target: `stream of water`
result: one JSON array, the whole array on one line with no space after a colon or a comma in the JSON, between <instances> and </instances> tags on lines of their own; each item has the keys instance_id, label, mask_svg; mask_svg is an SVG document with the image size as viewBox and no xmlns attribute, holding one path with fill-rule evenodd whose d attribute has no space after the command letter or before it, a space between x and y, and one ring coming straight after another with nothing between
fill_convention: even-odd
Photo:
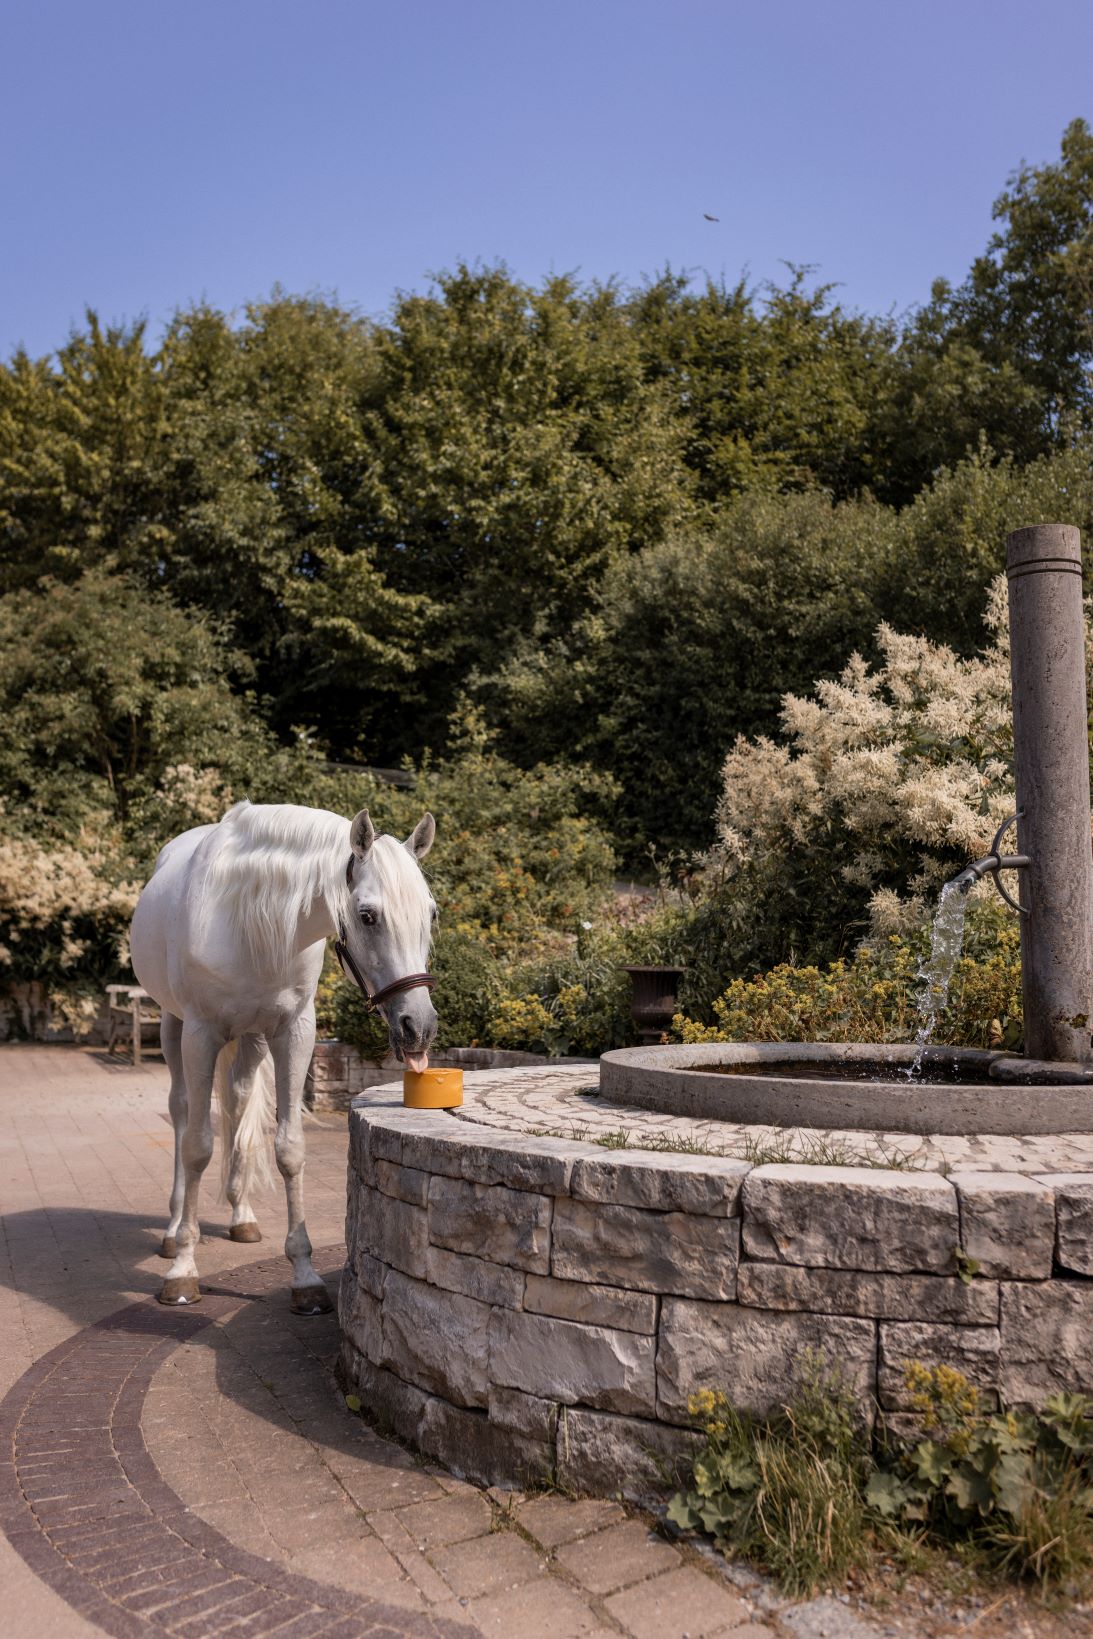
<instances>
[{"instance_id":1,"label":"stream of water","mask_svg":"<svg viewBox=\"0 0 1093 1639\"><path fill-rule=\"evenodd\" d=\"M916 999L916 1006L921 1021L915 1037L915 1056L906 1073L910 1080L920 1076L925 1052L931 1041L939 1017L947 1005L953 972L962 950L967 896L953 880L942 887L932 931L930 954L919 969L920 986Z\"/></svg>"}]
</instances>

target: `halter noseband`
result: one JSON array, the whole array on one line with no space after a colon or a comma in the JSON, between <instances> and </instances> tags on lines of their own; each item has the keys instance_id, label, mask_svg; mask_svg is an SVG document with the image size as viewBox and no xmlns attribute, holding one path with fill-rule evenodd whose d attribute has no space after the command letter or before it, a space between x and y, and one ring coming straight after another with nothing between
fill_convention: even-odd
<instances>
[{"instance_id":1,"label":"halter noseband","mask_svg":"<svg viewBox=\"0 0 1093 1639\"><path fill-rule=\"evenodd\" d=\"M366 1011L371 1014L380 1011L382 1005L398 994L420 987L431 989L436 985L436 977L427 972L409 975L396 980L375 993L371 992L347 945L347 930L344 922L339 922L339 939L334 941L334 952L343 970L357 985L362 994ZM355 856L351 854L347 863L346 872L346 886L351 889Z\"/></svg>"}]
</instances>

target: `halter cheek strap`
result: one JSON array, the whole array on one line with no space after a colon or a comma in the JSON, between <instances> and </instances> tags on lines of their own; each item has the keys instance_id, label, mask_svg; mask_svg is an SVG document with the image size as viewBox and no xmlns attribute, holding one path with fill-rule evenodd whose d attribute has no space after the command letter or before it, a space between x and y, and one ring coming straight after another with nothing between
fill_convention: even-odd
<instances>
[{"instance_id":1,"label":"halter cheek strap","mask_svg":"<svg viewBox=\"0 0 1093 1639\"><path fill-rule=\"evenodd\" d=\"M427 988L431 990L436 984L435 976L428 973L412 974L396 980L376 992L371 992L348 947L346 925L339 922L339 937L334 943L334 952L344 973L354 981L363 995L366 1012L371 1013L379 1011L383 1005L393 997L414 988ZM351 854L347 863L346 874L347 886L351 888L355 855Z\"/></svg>"}]
</instances>

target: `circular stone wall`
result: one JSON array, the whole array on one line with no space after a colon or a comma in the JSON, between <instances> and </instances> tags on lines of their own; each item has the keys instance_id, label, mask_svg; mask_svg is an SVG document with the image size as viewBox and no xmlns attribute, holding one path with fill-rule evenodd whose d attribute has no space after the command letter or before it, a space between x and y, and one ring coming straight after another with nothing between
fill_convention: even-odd
<instances>
[{"instance_id":1,"label":"circular stone wall","mask_svg":"<svg viewBox=\"0 0 1093 1639\"><path fill-rule=\"evenodd\" d=\"M1008 1404L1038 1404L1058 1389L1093 1392L1093 1159L1082 1139L991 1140L981 1156L971 1136L951 1174L912 1167L752 1164L745 1157L671 1150L676 1125L633 1108L624 1112L630 1131L608 1133L592 1065L583 1070L508 1070L466 1077L466 1104L458 1113L406 1111L398 1086L374 1090L351 1107L346 1264L339 1296L344 1372L367 1408L422 1451L479 1482L520 1485L544 1479L585 1491L639 1495L671 1485L673 1470L695 1447L687 1398L701 1388L721 1388L743 1409L765 1413L789 1394L805 1350L818 1349L854 1383L865 1407L897 1420L907 1409L903 1371L907 1361L947 1362ZM742 1130L725 1124L719 1135L730 1141Z\"/></svg>"},{"instance_id":2,"label":"circular stone wall","mask_svg":"<svg viewBox=\"0 0 1093 1639\"><path fill-rule=\"evenodd\" d=\"M927 1048L924 1074L917 1080L854 1078L854 1064L882 1059L897 1072L912 1067L920 1051L913 1045L719 1043L615 1050L602 1056L600 1089L607 1099L654 1110L730 1122L947 1135L978 1134L1010 1135L1093 1131L1093 1087L1088 1084L1020 1085L986 1080L991 1063L1014 1063L1014 1054L969 1049ZM929 1081L930 1064L958 1063L969 1079L961 1082ZM763 1070L782 1064L802 1067L793 1075ZM823 1077L811 1078L805 1068L810 1060L823 1067ZM846 1080L836 1079L837 1067L845 1067Z\"/></svg>"}]
</instances>

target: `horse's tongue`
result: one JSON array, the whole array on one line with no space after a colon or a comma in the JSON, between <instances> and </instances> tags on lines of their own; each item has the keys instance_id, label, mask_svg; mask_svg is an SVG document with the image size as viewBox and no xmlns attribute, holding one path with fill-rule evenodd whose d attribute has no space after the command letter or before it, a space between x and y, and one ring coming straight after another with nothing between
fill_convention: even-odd
<instances>
[{"instance_id":1,"label":"horse's tongue","mask_svg":"<svg viewBox=\"0 0 1093 1639\"><path fill-rule=\"evenodd\" d=\"M407 1068L416 1073L424 1072L428 1067L428 1053L414 1054L404 1053L404 1061Z\"/></svg>"}]
</instances>

